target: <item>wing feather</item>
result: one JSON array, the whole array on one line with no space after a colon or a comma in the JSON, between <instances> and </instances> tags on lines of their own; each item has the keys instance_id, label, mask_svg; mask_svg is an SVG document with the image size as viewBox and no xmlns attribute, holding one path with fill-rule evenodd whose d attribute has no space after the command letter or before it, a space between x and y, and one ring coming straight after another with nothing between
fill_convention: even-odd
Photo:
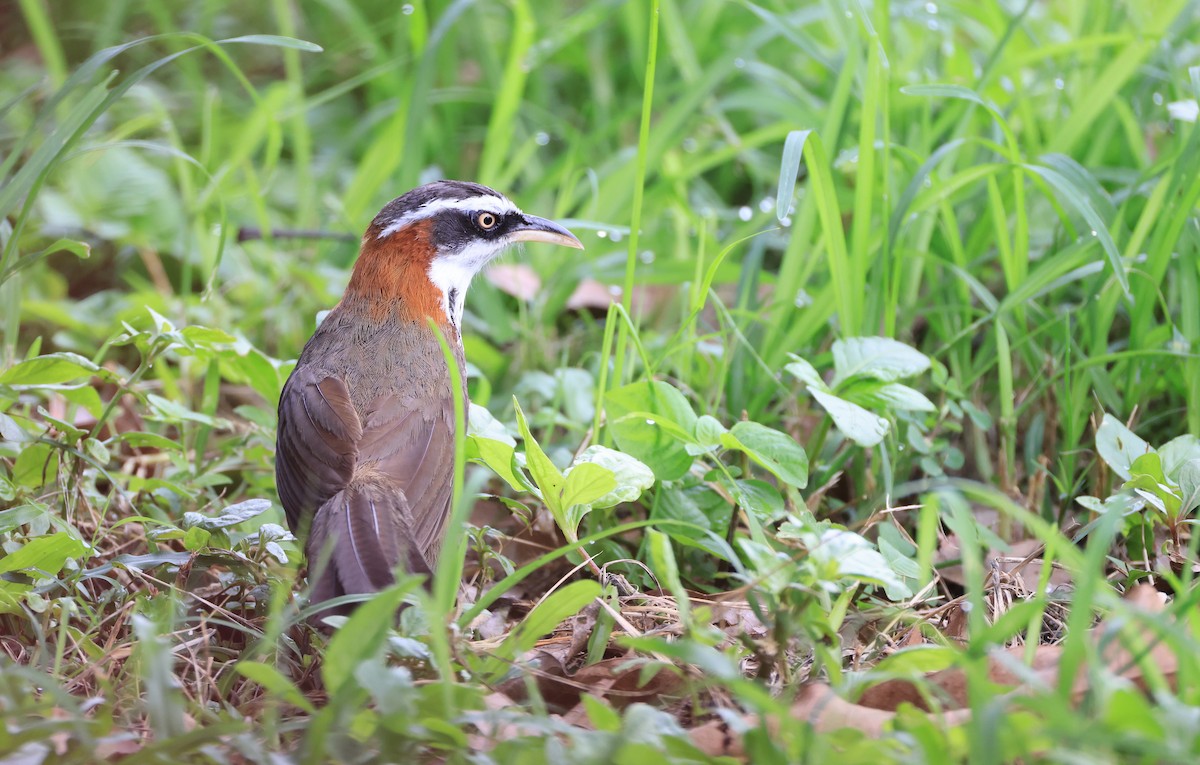
<instances>
[{"instance_id":1,"label":"wing feather","mask_svg":"<svg viewBox=\"0 0 1200 765\"><path fill-rule=\"evenodd\" d=\"M297 532L325 502L348 484L353 474L357 458L357 443L362 434L362 427L344 383L335 377L316 378L310 373L299 368L289 380L280 398L276 462L277 487L291 528Z\"/></svg>"}]
</instances>

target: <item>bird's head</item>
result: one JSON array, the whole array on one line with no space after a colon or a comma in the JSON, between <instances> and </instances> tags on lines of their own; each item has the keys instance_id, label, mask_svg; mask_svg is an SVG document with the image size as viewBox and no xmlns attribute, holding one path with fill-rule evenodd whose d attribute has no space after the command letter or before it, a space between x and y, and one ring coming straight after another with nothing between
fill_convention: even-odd
<instances>
[{"instance_id":1,"label":"bird's head","mask_svg":"<svg viewBox=\"0 0 1200 765\"><path fill-rule=\"evenodd\" d=\"M419 321L428 316L459 331L466 291L474 275L511 245L523 242L544 242L582 249L580 241L567 229L547 219L525 214L512 202L494 189L474 183L443 180L418 187L387 204L377 215L363 237L361 251L347 290L347 298L366 302L368 308L381 316L396 309Z\"/></svg>"}]
</instances>

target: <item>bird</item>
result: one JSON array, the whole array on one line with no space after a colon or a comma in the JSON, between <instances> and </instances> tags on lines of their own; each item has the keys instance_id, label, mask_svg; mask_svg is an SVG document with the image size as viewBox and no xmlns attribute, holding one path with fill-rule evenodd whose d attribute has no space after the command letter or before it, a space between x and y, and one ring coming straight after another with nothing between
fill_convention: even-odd
<instances>
[{"instance_id":1,"label":"bird","mask_svg":"<svg viewBox=\"0 0 1200 765\"><path fill-rule=\"evenodd\" d=\"M431 577L441 549L451 505L454 452L454 395L467 402L465 360L461 337L465 298L473 277L512 244L539 241L583 250L580 240L566 228L550 220L526 214L500 192L476 183L444 179L415 188L385 205L366 230L345 292L305 345L280 395L275 468L278 494L291 530L305 542L312 604L343 595L375 593L393 583L398 569ZM451 348L463 387L454 391L447 362L430 320L440 329Z\"/></svg>"}]
</instances>

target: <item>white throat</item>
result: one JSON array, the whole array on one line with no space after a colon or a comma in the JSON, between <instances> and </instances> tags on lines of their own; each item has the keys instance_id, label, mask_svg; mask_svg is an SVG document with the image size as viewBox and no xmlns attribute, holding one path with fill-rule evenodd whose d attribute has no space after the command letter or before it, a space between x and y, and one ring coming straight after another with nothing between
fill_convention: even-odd
<instances>
[{"instance_id":1,"label":"white throat","mask_svg":"<svg viewBox=\"0 0 1200 765\"><path fill-rule=\"evenodd\" d=\"M429 280L441 291L443 308L447 317L458 334L461 342L461 327L467 290L474 276L503 249L503 244L496 242L480 242L468 246L459 252L448 255L438 255L431 261L428 271Z\"/></svg>"}]
</instances>

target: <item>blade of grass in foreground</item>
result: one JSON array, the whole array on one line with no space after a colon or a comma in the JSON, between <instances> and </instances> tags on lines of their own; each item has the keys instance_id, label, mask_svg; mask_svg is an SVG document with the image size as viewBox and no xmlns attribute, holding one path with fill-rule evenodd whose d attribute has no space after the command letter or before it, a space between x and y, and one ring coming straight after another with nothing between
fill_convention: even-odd
<instances>
[{"instance_id":1,"label":"blade of grass in foreground","mask_svg":"<svg viewBox=\"0 0 1200 765\"><path fill-rule=\"evenodd\" d=\"M633 199L631 215L631 226L623 285L622 304L625 314L636 319L632 312L632 297L637 261L645 187L647 156L650 139L650 124L652 111L658 44L659 0L651 0L647 58L644 74L642 112L639 135L636 174L633 189ZM624 384L624 369L626 348L629 338L629 331L623 323L617 328L615 369L612 381L614 387Z\"/></svg>"}]
</instances>

